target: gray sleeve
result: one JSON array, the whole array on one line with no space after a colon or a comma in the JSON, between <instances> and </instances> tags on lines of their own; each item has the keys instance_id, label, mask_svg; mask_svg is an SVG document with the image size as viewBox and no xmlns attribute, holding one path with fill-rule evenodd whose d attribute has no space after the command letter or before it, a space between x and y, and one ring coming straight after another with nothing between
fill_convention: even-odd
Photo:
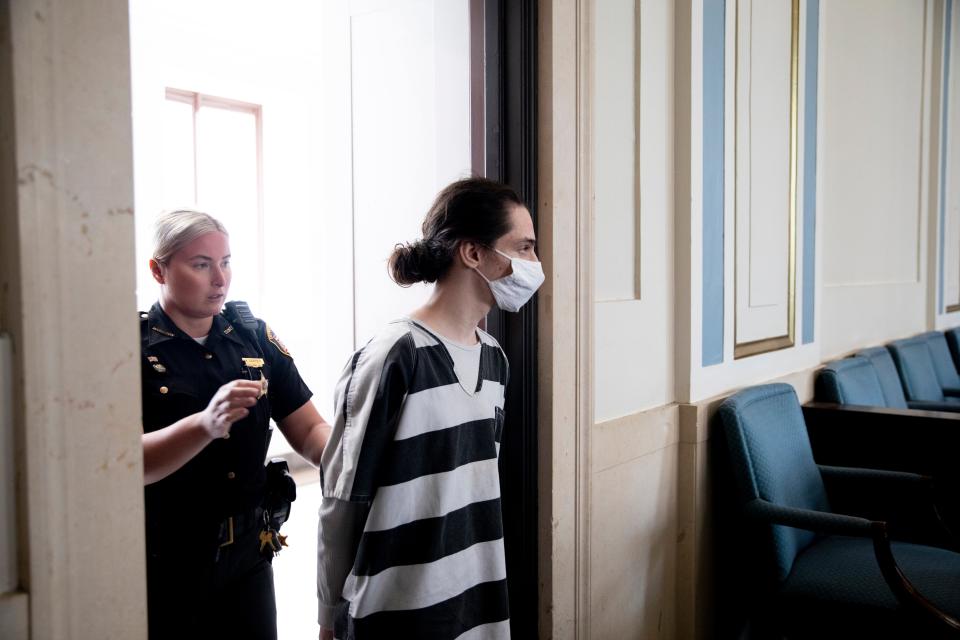
<instances>
[{"instance_id":1,"label":"gray sleeve","mask_svg":"<svg viewBox=\"0 0 960 640\"><path fill-rule=\"evenodd\" d=\"M357 550L370 507L369 503L353 502L323 497L319 511L317 571L317 586L319 611L318 620L321 627L332 629L338 606L342 600L342 591L346 580L353 566Z\"/></svg>"}]
</instances>

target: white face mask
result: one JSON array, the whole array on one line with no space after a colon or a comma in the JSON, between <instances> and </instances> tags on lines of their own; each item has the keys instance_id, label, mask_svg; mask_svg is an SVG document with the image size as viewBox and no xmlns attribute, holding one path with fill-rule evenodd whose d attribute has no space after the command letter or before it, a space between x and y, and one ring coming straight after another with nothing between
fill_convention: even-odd
<instances>
[{"instance_id":1,"label":"white face mask","mask_svg":"<svg viewBox=\"0 0 960 640\"><path fill-rule=\"evenodd\" d=\"M545 280L545 276L540 262L524 260L519 258L512 257L498 250L493 250L510 260L513 273L492 281L486 278L478 269L473 268L487 283L499 308L505 311L516 312L532 297Z\"/></svg>"}]
</instances>

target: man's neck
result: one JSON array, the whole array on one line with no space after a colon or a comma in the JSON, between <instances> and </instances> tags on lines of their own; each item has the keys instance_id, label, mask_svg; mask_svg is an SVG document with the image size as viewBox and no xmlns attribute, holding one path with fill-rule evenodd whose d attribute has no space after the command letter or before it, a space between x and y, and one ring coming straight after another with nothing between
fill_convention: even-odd
<instances>
[{"instance_id":1,"label":"man's neck","mask_svg":"<svg viewBox=\"0 0 960 640\"><path fill-rule=\"evenodd\" d=\"M476 344L477 340L476 328L489 311L490 306L479 302L472 296L467 288L457 286L453 283L438 284L428 302L411 313L411 317L424 323L444 337L454 342L462 344Z\"/></svg>"}]
</instances>

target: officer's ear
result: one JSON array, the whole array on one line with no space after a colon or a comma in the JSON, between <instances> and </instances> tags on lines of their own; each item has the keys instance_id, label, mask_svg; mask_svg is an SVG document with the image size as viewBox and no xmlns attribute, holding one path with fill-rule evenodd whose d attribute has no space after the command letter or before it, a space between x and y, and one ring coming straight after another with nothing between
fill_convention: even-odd
<instances>
[{"instance_id":1,"label":"officer's ear","mask_svg":"<svg viewBox=\"0 0 960 640\"><path fill-rule=\"evenodd\" d=\"M155 259L149 259L149 266L152 274L155 280L160 284L165 284L165 278L162 267Z\"/></svg>"}]
</instances>

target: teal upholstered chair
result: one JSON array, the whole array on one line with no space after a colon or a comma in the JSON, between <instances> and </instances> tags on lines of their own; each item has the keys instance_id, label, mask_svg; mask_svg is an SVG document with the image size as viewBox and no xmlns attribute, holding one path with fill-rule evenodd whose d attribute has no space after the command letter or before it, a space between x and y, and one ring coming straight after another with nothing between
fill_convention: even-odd
<instances>
[{"instance_id":1,"label":"teal upholstered chair","mask_svg":"<svg viewBox=\"0 0 960 640\"><path fill-rule=\"evenodd\" d=\"M886 347L879 346L860 350L855 355L869 360L873 366L882 388L886 407L898 409L907 408L907 403L899 373L889 351Z\"/></svg>"},{"instance_id":2,"label":"teal upholstered chair","mask_svg":"<svg viewBox=\"0 0 960 640\"><path fill-rule=\"evenodd\" d=\"M944 335L954 363L958 370L960 370L960 327L955 327L945 331Z\"/></svg>"},{"instance_id":3,"label":"teal upholstered chair","mask_svg":"<svg viewBox=\"0 0 960 640\"><path fill-rule=\"evenodd\" d=\"M827 363L819 372L815 384L815 394L818 400L843 405L853 405L883 407L890 406L873 363L866 357L852 357ZM902 406L906 407L905 399Z\"/></svg>"},{"instance_id":4,"label":"teal upholstered chair","mask_svg":"<svg viewBox=\"0 0 960 640\"><path fill-rule=\"evenodd\" d=\"M931 331L917 336L925 340L931 353L934 369L945 395L950 396L960 396L960 377L950 352L949 346L944 334L938 331Z\"/></svg>"},{"instance_id":5,"label":"teal upholstered chair","mask_svg":"<svg viewBox=\"0 0 960 640\"><path fill-rule=\"evenodd\" d=\"M907 488L926 491L929 479L912 473L818 466L814 461L798 399L791 385L771 384L746 389L725 400L719 410L719 425L735 487L736 503L752 529L764 541L765 558L754 558L759 565L769 566L773 588L772 616L780 634L790 637L929 637L934 634L960 635L960 554L941 548L889 540L886 522L832 512L827 486L848 481L873 483L876 492Z\"/></svg>"},{"instance_id":6,"label":"teal upholstered chair","mask_svg":"<svg viewBox=\"0 0 960 640\"><path fill-rule=\"evenodd\" d=\"M950 395L953 391L950 387L945 388L937 372L937 367L926 337L921 335L912 338L893 341L888 346L901 378L908 406L917 409L960 412L960 397Z\"/></svg>"}]
</instances>

